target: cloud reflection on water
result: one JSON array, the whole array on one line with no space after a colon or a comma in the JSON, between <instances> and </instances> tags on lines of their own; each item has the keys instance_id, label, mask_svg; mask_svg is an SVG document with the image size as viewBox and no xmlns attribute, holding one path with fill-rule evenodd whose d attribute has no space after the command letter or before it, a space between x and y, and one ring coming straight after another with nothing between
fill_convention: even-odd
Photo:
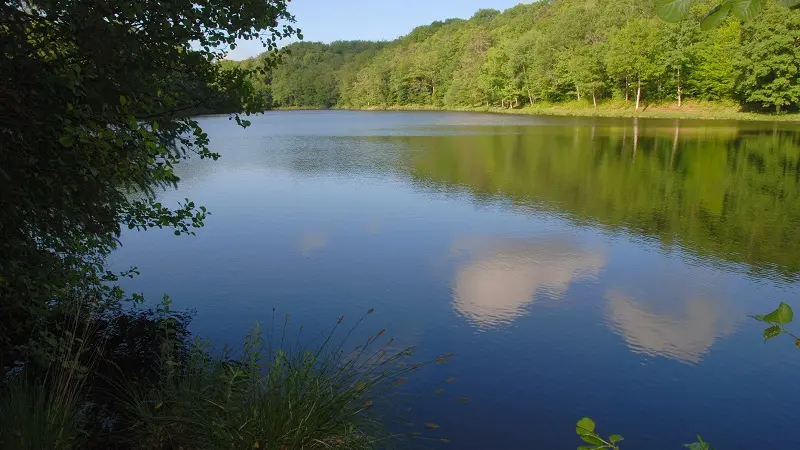
<instances>
[{"instance_id":1,"label":"cloud reflection on water","mask_svg":"<svg viewBox=\"0 0 800 450\"><path fill-rule=\"evenodd\" d=\"M526 306L534 301L536 294L542 294L555 299L560 298L567 290L572 282L595 278L605 264L605 257L602 251L586 249L577 242L563 238L528 240L517 239L479 238L475 239L456 239L452 250L456 253L466 252L471 258L460 267L454 278L452 290L454 310L480 329L491 329L505 325L526 313Z\"/></svg>"},{"instance_id":2,"label":"cloud reflection on water","mask_svg":"<svg viewBox=\"0 0 800 450\"><path fill-rule=\"evenodd\" d=\"M672 305L679 305L679 311L656 313L649 307L620 292L610 291L607 295L610 324L611 329L623 337L631 351L652 356L659 356L694 364L700 363L703 357L710 349L717 338L725 337L734 331L736 322L734 314L720 302L701 297L688 299L682 303L678 302Z\"/></svg>"}]
</instances>

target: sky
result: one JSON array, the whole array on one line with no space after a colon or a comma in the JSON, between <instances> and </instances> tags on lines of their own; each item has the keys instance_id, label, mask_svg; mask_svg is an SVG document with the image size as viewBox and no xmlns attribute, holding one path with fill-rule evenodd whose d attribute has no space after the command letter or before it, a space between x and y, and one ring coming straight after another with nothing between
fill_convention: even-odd
<instances>
[{"instance_id":1,"label":"sky","mask_svg":"<svg viewBox=\"0 0 800 450\"><path fill-rule=\"evenodd\" d=\"M415 27L429 24L434 21L452 18L470 18L478 9L491 8L502 10L523 2L522 0L290 0L289 11L297 18L297 27L301 29L305 41L319 41L327 43L338 40L391 40L409 33ZM263 51L261 44L254 41L237 43L236 49L229 54L230 59L239 60L258 55Z\"/></svg>"}]
</instances>

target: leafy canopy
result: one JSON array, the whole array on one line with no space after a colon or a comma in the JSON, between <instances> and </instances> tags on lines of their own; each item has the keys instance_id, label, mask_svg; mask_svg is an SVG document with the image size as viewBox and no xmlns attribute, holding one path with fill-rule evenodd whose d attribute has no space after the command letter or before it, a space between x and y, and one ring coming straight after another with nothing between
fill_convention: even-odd
<instances>
[{"instance_id":1,"label":"leafy canopy","mask_svg":"<svg viewBox=\"0 0 800 450\"><path fill-rule=\"evenodd\" d=\"M3 346L17 346L34 319L57 300L73 296L119 300L121 293L107 284L117 277L105 270L104 259L116 246L121 227L134 229L171 228L177 234L186 234L202 224L208 212L189 200L176 206L158 203L156 193L179 182L173 168L186 157L217 158L208 146L208 137L190 116L201 112L259 112L266 106L249 80L253 70L220 63L238 39L259 40L271 56L264 59L267 65L277 62L277 40L299 34L287 9L287 0L169 0L10 0L0 5L0 158L0 191L3 201L0 219L0 332ZM234 115L240 126L248 123Z\"/></svg>"}]
</instances>

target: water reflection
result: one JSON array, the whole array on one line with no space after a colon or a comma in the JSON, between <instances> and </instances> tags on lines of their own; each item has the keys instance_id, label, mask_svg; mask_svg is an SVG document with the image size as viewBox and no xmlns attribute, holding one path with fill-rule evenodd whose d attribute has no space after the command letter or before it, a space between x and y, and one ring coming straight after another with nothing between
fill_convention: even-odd
<instances>
[{"instance_id":1,"label":"water reflection","mask_svg":"<svg viewBox=\"0 0 800 450\"><path fill-rule=\"evenodd\" d=\"M731 312L731 308L718 301L701 298L688 299L682 303L678 302L680 312L655 312L640 302L620 292L612 291L607 294L609 317L612 330L621 335L631 350L637 353L668 358L690 363L699 363L704 355L708 352L716 339L729 335L735 328L736 320Z\"/></svg>"},{"instance_id":2,"label":"water reflection","mask_svg":"<svg viewBox=\"0 0 800 450\"><path fill-rule=\"evenodd\" d=\"M300 250L303 255L306 256L310 255L316 251L325 247L328 242L328 233L324 231L311 231L303 234L300 240Z\"/></svg>"},{"instance_id":3,"label":"water reflection","mask_svg":"<svg viewBox=\"0 0 800 450\"><path fill-rule=\"evenodd\" d=\"M452 249L455 253L469 253L469 259L458 271L453 282L453 307L455 311L480 329L490 329L504 325L525 314L527 305L533 302L537 293L557 300L565 293L572 282L594 278L605 264L604 252L585 249L576 242L563 238L535 240L478 238L474 239L456 239Z\"/></svg>"},{"instance_id":4,"label":"water reflection","mask_svg":"<svg viewBox=\"0 0 800 450\"><path fill-rule=\"evenodd\" d=\"M496 199L562 216L579 223L590 223L659 240L666 246L677 245L701 258L739 268L742 262L748 270L771 277L795 279L800 273L800 133L788 126L784 129L771 129L751 124L665 121L598 121L597 126L578 126L520 127L517 134L496 133L477 136L411 136L399 138L411 149L407 169L410 176L418 185L438 191L444 189L467 190L480 200Z\"/></svg>"}]
</instances>

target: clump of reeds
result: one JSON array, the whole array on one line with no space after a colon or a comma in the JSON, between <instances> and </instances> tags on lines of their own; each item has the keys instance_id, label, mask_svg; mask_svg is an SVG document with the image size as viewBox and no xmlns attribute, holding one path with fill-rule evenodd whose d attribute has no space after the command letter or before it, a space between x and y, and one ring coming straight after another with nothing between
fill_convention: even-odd
<instances>
[{"instance_id":1,"label":"clump of reeds","mask_svg":"<svg viewBox=\"0 0 800 450\"><path fill-rule=\"evenodd\" d=\"M274 335L265 340L259 327L255 327L246 338L243 348L235 352L225 351L213 357L207 343L197 341L185 362L164 358L161 378L155 385L130 380L120 383L119 400L123 406L116 439L124 440L129 448L156 449L332 449L366 449L384 446L391 435L377 415L378 404L407 379L408 374L420 368L423 364L399 364L402 360L410 356L413 348L395 348L393 339L385 339L384 329L348 350L349 339L361 320L348 330L342 328L343 318L331 329L306 343L298 336L293 345L286 342L286 322L278 340ZM442 357L433 362L443 362L448 357Z\"/></svg>"}]
</instances>

